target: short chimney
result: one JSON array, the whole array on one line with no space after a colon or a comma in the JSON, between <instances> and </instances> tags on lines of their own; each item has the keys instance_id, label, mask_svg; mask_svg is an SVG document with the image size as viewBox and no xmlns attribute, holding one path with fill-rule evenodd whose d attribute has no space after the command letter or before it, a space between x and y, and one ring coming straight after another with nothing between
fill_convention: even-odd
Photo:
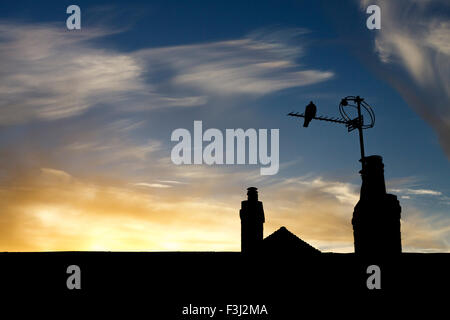
<instances>
[{"instance_id":1,"label":"short chimney","mask_svg":"<svg viewBox=\"0 0 450 320\"><path fill-rule=\"evenodd\" d=\"M245 253L255 252L263 239L263 225L265 221L263 206L262 202L258 200L258 192L256 187L249 187L247 190L248 199L241 202L240 216L241 222L241 251Z\"/></svg>"}]
</instances>

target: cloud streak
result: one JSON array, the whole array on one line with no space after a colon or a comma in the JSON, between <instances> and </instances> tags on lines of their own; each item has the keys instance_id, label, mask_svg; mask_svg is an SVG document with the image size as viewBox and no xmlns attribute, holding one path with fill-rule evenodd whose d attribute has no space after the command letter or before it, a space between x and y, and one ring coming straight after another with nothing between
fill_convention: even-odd
<instances>
[{"instance_id":1,"label":"cloud streak","mask_svg":"<svg viewBox=\"0 0 450 320\"><path fill-rule=\"evenodd\" d=\"M0 66L2 73L0 84L1 103L0 124L12 124L35 120L54 120L78 115L96 106L102 105L129 112L176 106L185 107L204 105L211 96L217 95L226 96L238 94L261 95L288 88L309 85L327 80L334 76L332 72L301 68L295 60L302 56L303 49L298 43L288 42L289 38L298 35L299 31L261 31L236 40L141 50L134 52L121 52L99 48L95 45L95 41L109 34L102 29L90 29L72 33L52 25L36 24L13 24L2 22L0 26Z\"/></svg>"},{"instance_id":2,"label":"cloud streak","mask_svg":"<svg viewBox=\"0 0 450 320\"><path fill-rule=\"evenodd\" d=\"M382 11L382 28L376 32L374 48L383 64L384 76L400 93L410 106L424 119L432 126L437 133L441 144L446 154L450 158L450 53L450 24L448 19L449 5L448 1L409 1L405 0L397 1L375 1L361 0L361 7L364 11L369 4L378 4ZM396 65L400 68L390 68Z\"/></svg>"},{"instance_id":3,"label":"cloud streak","mask_svg":"<svg viewBox=\"0 0 450 320\"><path fill-rule=\"evenodd\" d=\"M166 184L154 183L138 182L140 183L135 183L132 185L139 187L157 188L170 188L171 186Z\"/></svg>"},{"instance_id":4,"label":"cloud streak","mask_svg":"<svg viewBox=\"0 0 450 320\"><path fill-rule=\"evenodd\" d=\"M401 194L420 195L442 196L442 192L433 190L425 189L392 189L393 192L401 193Z\"/></svg>"},{"instance_id":5,"label":"cloud streak","mask_svg":"<svg viewBox=\"0 0 450 320\"><path fill-rule=\"evenodd\" d=\"M168 72L173 72L173 78L169 81L176 85L195 89L206 94L219 95L239 94L262 95L288 88L308 85L328 80L334 76L333 72L310 69L302 70L296 60L302 56L304 49L300 44L295 42L295 38L307 32L303 30L275 30L263 29L249 34L241 39L201 44L142 50L136 55Z\"/></svg>"}]
</instances>

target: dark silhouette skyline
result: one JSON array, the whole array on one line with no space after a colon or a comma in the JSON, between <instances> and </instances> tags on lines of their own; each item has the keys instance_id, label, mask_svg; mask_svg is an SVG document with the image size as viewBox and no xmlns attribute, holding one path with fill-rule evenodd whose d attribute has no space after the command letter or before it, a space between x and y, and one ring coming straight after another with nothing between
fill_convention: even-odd
<instances>
[{"instance_id":1,"label":"dark silhouette skyline","mask_svg":"<svg viewBox=\"0 0 450 320\"><path fill-rule=\"evenodd\" d=\"M240 216L241 222L241 252L247 254L281 254L285 255L306 254L312 254L321 253L318 249L314 248L289 231L283 226L273 233L265 238L263 235L263 225L265 221L263 206L263 202L258 200L258 192L256 187L249 187L247 190L248 199L241 202Z\"/></svg>"},{"instance_id":2,"label":"dark silhouette skyline","mask_svg":"<svg viewBox=\"0 0 450 320\"><path fill-rule=\"evenodd\" d=\"M371 257L386 256L402 253L400 222L401 212L401 206L395 195L386 193L384 173L384 165L381 156L373 155L364 158L363 168L360 172L362 179L360 198L354 209L352 221L354 240L354 254ZM241 252L246 253L269 253L300 254L321 253L318 249L314 248L283 227L267 237L263 237L263 226L265 219L262 201L258 201L258 192L256 187L248 187L247 192L248 199L242 201L240 210L241 228Z\"/></svg>"},{"instance_id":3,"label":"dark silhouette skyline","mask_svg":"<svg viewBox=\"0 0 450 320\"><path fill-rule=\"evenodd\" d=\"M299 308L317 313L324 304L337 303L338 309L328 308L319 314L342 315L348 316L354 303L368 303L383 307L387 302L396 301L390 308L401 310L399 300L433 295L436 287L450 285L448 270L450 263L449 254L425 254L401 253L400 218L400 206L394 195L387 194L384 179L382 158L378 156L366 157L362 178L361 197L355 208L353 219L355 242L355 253L344 254L319 251L282 226L276 231L264 238L263 227L265 220L263 202L258 199L258 189L250 186L247 190L247 200L242 201L240 208L242 252L76 252L0 253L0 268L1 288L8 291L10 297L29 298L34 300L55 301L62 299L69 301L88 301L94 297L96 302L102 299L110 304L113 299L120 299L121 306L128 305L130 309L159 315L159 319L204 319L200 317L184 317L181 312L188 306L213 306L217 312L215 319L228 319L232 317L224 311L229 304L262 305L269 310L268 315L252 315L260 319L287 319L298 314ZM69 290L66 285L67 277L67 266L76 265L81 271L81 289ZM368 267L375 265L381 272L381 288L374 290L368 287Z\"/></svg>"}]
</instances>

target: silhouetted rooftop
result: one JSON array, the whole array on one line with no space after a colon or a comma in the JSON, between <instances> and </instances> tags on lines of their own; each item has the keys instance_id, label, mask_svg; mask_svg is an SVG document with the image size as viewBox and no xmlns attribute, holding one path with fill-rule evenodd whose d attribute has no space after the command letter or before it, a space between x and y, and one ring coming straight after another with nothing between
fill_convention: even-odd
<instances>
[{"instance_id":1,"label":"silhouetted rooftop","mask_svg":"<svg viewBox=\"0 0 450 320\"><path fill-rule=\"evenodd\" d=\"M279 252L283 253L302 254L316 254L320 253L320 251L299 238L288 230L284 226L279 229L264 239L262 245L264 252L274 253Z\"/></svg>"}]
</instances>

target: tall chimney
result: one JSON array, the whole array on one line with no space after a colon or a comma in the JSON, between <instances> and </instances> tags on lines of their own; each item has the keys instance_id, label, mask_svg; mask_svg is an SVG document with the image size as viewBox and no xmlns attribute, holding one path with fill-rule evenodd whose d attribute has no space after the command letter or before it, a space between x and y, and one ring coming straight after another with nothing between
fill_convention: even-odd
<instances>
[{"instance_id":1,"label":"tall chimney","mask_svg":"<svg viewBox=\"0 0 450 320\"><path fill-rule=\"evenodd\" d=\"M374 155L364 158L364 169L360 171L362 178L362 184L359 203L355 206L352 221L354 233L354 239L355 253L359 255L379 256L386 255L398 254L402 252L401 241L400 220L401 208L396 196L391 194L386 194L386 189L384 175L384 166L381 156Z\"/></svg>"}]
</instances>

